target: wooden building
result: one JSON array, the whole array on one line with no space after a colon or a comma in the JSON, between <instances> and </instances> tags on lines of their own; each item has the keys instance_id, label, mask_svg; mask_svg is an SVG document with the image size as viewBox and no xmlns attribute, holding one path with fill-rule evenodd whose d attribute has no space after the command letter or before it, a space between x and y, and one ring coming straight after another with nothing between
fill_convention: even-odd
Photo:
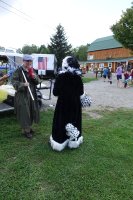
<instances>
[{"instance_id":1,"label":"wooden building","mask_svg":"<svg viewBox=\"0 0 133 200\"><path fill-rule=\"evenodd\" d=\"M118 63L122 63L124 67L129 64L132 65L133 63L133 52L131 52L131 50L124 48L121 43L120 43L112 36L107 36L109 37L105 37L97 39L93 42L90 45L88 49L87 56L87 66L92 69L92 68L99 67L97 68L110 67L113 73L115 71L118 64Z\"/></svg>"}]
</instances>

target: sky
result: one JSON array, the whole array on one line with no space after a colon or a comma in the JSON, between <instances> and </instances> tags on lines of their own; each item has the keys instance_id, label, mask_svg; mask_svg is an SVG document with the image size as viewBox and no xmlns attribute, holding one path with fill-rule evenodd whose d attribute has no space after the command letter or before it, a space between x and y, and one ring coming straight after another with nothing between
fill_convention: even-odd
<instances>
[{"instance_id":1,"label":"sky","mask_svg":"<svg viewBox=\"0 0 133 200\"><path fill-rule=\"evenodd\" d=\"M71 44L73 48L83 45L90 44L95 40L99 38L114 35L110 29L111 26L120 20L122 13L126 11L126 9L131 7L132 0L0 0L0 46L3 46L7 48L21 48L25 45L31 45L33 44L38 46L43 45L47 46L50 42L50 38L56 33L56 28L60 23L63 27L67 38L68 44Z\"/></svg>"}]
</instances>

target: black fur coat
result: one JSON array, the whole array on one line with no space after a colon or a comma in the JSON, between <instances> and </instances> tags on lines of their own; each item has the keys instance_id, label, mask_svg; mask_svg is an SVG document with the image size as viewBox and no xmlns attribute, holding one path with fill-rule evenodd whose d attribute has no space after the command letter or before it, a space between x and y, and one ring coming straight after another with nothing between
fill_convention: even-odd
<instances>
[{"instance_id":1,"label":"black fur coat","mask_svg":"<svg viewBox=\"0 0 133 200\"><path fill-rule=\"evenodd\" d=\"M52 130L52 137L54 141L61 144L68 139L68 136L66 134L65 125L69 123L73 124L78 129L80 133L79 138L81 135L81 126L82 116L81 112L82 112L80 97L83 93L83 83L81 77L75 73L67 72L66 72L58 75L55 81L54 87L53 90L53 94L54 96L58 96L57 103L55 109L53 121Z\"/></svg>"}]
</instances>

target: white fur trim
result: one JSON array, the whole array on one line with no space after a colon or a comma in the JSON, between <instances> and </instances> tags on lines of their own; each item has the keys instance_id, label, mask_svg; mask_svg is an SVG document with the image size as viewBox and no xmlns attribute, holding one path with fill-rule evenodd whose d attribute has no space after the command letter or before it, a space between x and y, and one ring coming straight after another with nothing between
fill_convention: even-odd
<instances>
[{"instance_id":1,"label":"white fur trim","mask_svg":"<svg viewBox=\"0 0 133 200\"><path fill-rule=\"evenodd\" d=\"M79 147L82 142L83 144L83 136L79 137L77 141L69 141L68 143L68 147L71 148L78 148Z\"/></svg>"},{"instance_id":2,"label":"white fur trim","mask_svg":"<svg viewBox=\"0 0 133 200\"><path fill-rule=\"evenodd\" d=\"M53 140L52 135L50 137L50 142L52 149L58 151L62 151L67 145L69 140L68 139L63 143L61 144Z\"/></svg>"},{"instance_id":3,"label":"white fur trim","mask_svg":"<svg viewBox=\"0 0 133 200\"><path fill-rule=\"evenodd\" d=\"M83 95L80 96L80 99L84 98L86 94L84 91Z\"/></svg>"}]
</instances>

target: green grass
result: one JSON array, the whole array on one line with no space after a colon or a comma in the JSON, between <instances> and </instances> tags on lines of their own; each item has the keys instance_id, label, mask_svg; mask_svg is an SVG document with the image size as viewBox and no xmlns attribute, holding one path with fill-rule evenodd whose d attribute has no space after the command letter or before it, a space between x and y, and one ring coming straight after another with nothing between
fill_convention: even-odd
<instances>
[{"instance_id":1,"label":"green grass","mask_svg":"<svg viewBox=\"0 0 133 200\"><path fill-rule=\"evenodd\" d=\"M92 81L97 80L96 78L92 77L82 77L83 83L87 83Z\"/></svg>"},{"instance_id":2,"label":"green grass","mask_svg":"<svg viewBox=\"0 0 133 200\"><path fill-rule=\"evenodd\" d=\"M101 112L102 118L98 119L93 119L89 118L88 114L83 114L83 128L84 142L79 148L74 150L66 149L61 152L52 151L48 143L51 130L53 111L49 110L41 113L41 121L39 125L34 127L36 134L32 140L27 139L22 137L20 133L20 129L13 114L1 114L0 117L0 200L67 200L133 200L133 127L132 123L133 115L133 110L120 110L112 112L107 111Z\"/></svg>"}]
</instances>

